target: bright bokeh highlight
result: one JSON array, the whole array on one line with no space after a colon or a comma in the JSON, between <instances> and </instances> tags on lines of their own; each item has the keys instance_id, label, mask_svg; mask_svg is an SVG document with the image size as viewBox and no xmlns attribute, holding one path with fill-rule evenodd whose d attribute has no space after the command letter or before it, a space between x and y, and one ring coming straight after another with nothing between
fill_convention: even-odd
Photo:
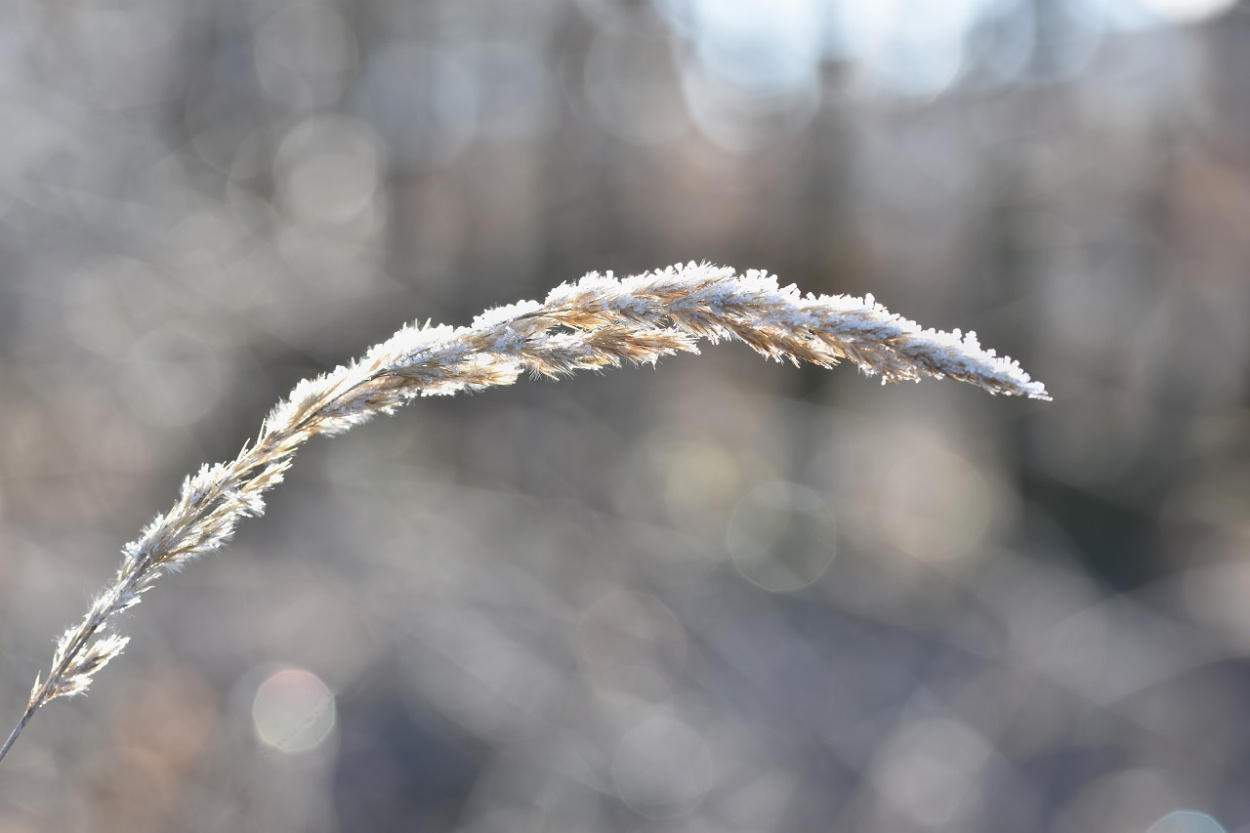
<instances>
[{"instance_id":1,"label":"bright bokeh highlight","mask_svg":"<svg viewBox=\"0 0 1250 833\"><path fill-rule=\"evenodd\" d=\"M257 739L268 746L286 753L299 753L317 748L329 737L336 723L335 696L318 676L306 670L289 668L272 673L258 688L253 700L252 711L253 728Z\"/></svg>"},{"instance_id":2,"label":"bright bokeh highlight","mask_svg":"<svg viewBox=\"0 0 1250 833\"><path fill-rule=\"evenodd\" d=\"M825 500L813 490L794 483L774 482L758 487L743 498L734 510L726 529L726 543L735 567L744 578L762 588L773 591L795 590L809 585L818 579L833 561L836 544L836 526Z\"/></svg>"},{"instance_id":3,"label":"bright bokeh highlight","mask_svg":"<svg viewBox=\"0 0 1250 833\"><path fill-rule=\"evenodd\" d=\"M1149 828L1148 833L1226 833L1225 828L1210 815L1198 811L1188 810L1180 810L1169 813Z\"/></svg>"}]
</instances>

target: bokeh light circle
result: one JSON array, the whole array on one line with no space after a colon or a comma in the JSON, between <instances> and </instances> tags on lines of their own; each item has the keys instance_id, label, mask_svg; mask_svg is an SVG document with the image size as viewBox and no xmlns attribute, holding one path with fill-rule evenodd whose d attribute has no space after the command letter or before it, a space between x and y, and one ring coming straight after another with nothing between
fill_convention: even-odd
<instances>
[{"instance_id":1,"label":"bokeh light circle","mask_svg":"<svg viewBox=\"0 0 1250 833\"><path fill-rule=\"evenodd\" d=\"M275 672L262 682L253 698L252 711L253 728L258 741L281 752L296 753L308 751L319 747L330 735L336 723L335 699L333 694L318 676L306 670L287 668Z\"/></svg>"},{"instance_id":2,"label":"bokeh light circle","mask_svg":"<svg viewBox=\"0 0 1250 833\"><path fill-rule=\"evenodd\" d=\"M702 69L718 80L753 95L782 95L807 86L817 73L822 44L822 7L816 0L736 0L732 2L717 0L662 0L657 7L676 30L690 38Z\"/></svg>"},{"instance_id":3,"label":"bokeh light circle","mask_svg":"<svg viewBox=\"0 0 1250 833\"><path fill-rule=\"evenodd\" d=\"M1148 11L1170 22L1179 23L1197 22L1215 16L1232 8L1237 0L1138 0Z\"/></svg>"},{"instance_id":4,"label":"bokeh light circle","mask_svg":"<svg viewBox=\"0 0 1250 833\"><path fill-rule=\"evenodd\" d=\"M148 424L166 427L177 427L195 424L209 414L220 398L223 384L220 358L216 347L206 335L189 328L170 327L157 328L135 342L127 354L120 387L137 416Z\"/></svg>"},{"instance_id":5,"label":"bokeh light circle","mask_svg":"<svg viewBox=\"0 0 1250 833\"><path fill-rule=\"evenodd\" d=\"M385 161L378 142L366 125L353 119L334 117L318 117L298 125L285 138L277 154L276 166L284 204L296 219L322 226L336 226L352 221L368 209L378 192Z\"/></svg>"},{"instance_id":6,"label":"bokeh light circle","mask_svg":"<svg viewBox=\"0 0 1250 833\"><path fill-rule=\"evenodd\" d=\"M647 720L632 728L620 742L613 760L613 780L618 796L635 811L650 818L671 818L687 814L698 806L711 785L712 771L712 757L709 748L697 732L682 721L665 717Z\"/></svg>"},{"instance_id":7,"label":"bokeh light circle","mask_svg":"<svg viewBox=\"0 0 1250 833\"><path fill-rule=\"evenodd\" d=\"M726 544L735 567L750 582L770 591L794 590L811 584L823 574L834 558L836 546L836 524L823 497L809 488L796 484L778 481L761 485L743 497L734 510L726 529Z\"/></svg>"},{"instance_id":8,"label":"bokeh light circle","mask_svg":"<svg viewBox=\"0 0 1250 833\"><path fill-rule=\"evenodd\" d=\"M1169 813L1151 826L1146 833L1226 833L1225 828L1209 815L1198 811L1188 810L1180 810Z\"/></svg>"}]
</instances>

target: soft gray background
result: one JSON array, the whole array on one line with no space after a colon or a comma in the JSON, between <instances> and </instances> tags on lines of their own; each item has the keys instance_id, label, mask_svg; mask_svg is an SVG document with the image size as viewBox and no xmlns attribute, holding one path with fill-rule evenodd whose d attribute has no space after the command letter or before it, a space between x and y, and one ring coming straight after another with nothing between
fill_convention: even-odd
<instances>
[{"instance_id":1,"label":"soft gray background","mask_svg":"<svg viewBox=\"0 0 1250 833\"><path fill-rule=\"evenodd\" d=\"M86 696L41 711L0 770L0 831L499 831L1095 831L1250 832L1250 410L1250 10L1194 0L440 0L2 0L0 68L0 717L15 719L58 634L113 571L119 546L172 501L184 473L232 455L294 382L350 358L412 318L456 324L594 269L631 273L693 259L768 269L810 291L871 294L925 326L971 329L1049 384L1053 404L1001 400L949 381L885 388L855 373L769 365L738 345L629 370L432 401L305 450L264 518L244 524L234 547L162 582L123 625L133 644ZM315 674L336 696L336 724L311 752L282 753L258 739L254 706L263 681L287 668Z\"/></svg>"}]
</instances>

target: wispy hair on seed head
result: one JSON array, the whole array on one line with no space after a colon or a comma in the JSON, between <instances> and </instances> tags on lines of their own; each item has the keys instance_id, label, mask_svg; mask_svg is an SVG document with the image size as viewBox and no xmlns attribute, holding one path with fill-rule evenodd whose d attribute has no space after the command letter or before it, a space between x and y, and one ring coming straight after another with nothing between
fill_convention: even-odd
<instances>
[{"instance_id":1,"label":"wispy hair on seed head","mask_svg":"<svg viewBox=\"0 0 1250 833\"><path fill-rule=\"evenodd\" d=\"M406 326L354 362L300 384L268 414L255 441L246 443L234 461L204 466L184 481L177 502L126 545L114 580L98 595L80 623L67 629L58 640L47 675L37 677L23 716L0 750L1 761L34 713L51 700L84 692L97 672L123 651L128 640L109 631L115 615L136 605L159 577L229 543L241 518L263 514L263 494L281 481L297 449L316 434L336 435L381 413L390 413L415 396L445 395L511 384L524 372L555 379L580 371L649 363L679 352L698 353L697 341L741 341L766 358L831 367L846 359L885 383L947 377L999 394L1049 400L1046 390L1011 359L982 348L973 333L934 331L889 312L872 298L803 294L766 273L691 263L622 279L596 273L554 288L543 302L525 301L481 313L468 327Z\"/></svg>"}]
</instances>

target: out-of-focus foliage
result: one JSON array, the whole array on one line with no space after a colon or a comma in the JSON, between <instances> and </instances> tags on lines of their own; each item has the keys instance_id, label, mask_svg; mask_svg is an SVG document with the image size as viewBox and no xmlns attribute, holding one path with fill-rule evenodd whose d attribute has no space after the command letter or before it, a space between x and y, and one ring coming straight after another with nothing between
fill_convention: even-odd
<instances>
[{"instance_id":1,"label":"out-of-focus foliage","mask_svg":"<svg viewBox=\"0 0 1250 833\"><path fill-rule=\"evenodd\" d=\"M236 545L156 589L124 627L133 643L84 699L53 704L36 718L0 772L0 829L7 831L859 831L1250 831L1250 560L1250 11L1220 0L440 0L291 0L4 0L0 65L0 708L16 718L50 644L115 568L117 548L173 499L180 478L203 462L229 458L294 382L350 358L412 318L453 324L592 270L638 271L695 258L768 269L815 292L867 293L929 326L972 329L1048 384L1054 403L1008 402L950 382L883 388L854 374L768 365L732 346L638 370L431 402L304 452L264 518L243 526Z\"/></svg>"}]
</instances>

